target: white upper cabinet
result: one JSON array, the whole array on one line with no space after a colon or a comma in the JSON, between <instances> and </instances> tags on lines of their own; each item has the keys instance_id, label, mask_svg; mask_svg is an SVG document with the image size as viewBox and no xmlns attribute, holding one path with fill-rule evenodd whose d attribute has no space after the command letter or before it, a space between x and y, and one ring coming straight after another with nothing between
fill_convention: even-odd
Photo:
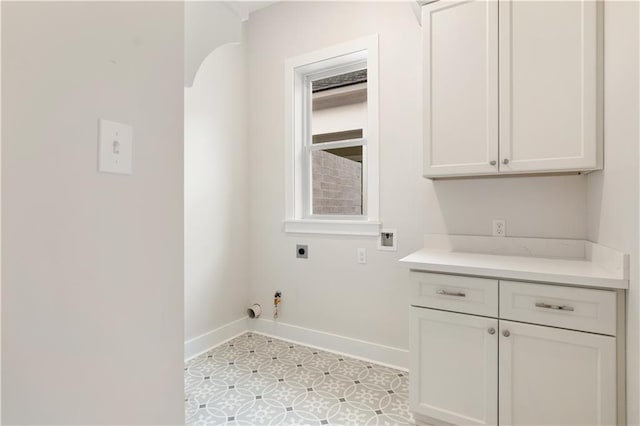
<instances>
[{"instance_id":1,"label":"white upper cabinet","mask_svg":"<svg viewBox=\"0 0 640 426\"><path fill-rule=\"evenodd\" d=\"M423 33L424 99L425 175L435 176L493 174L498 171L498 6L496 1L441 1L422 8Z\"/></svg>"},{"instance_id":2,"label":"white upper cabinet","mask_svg":"<svg viewBox=\"0 0 640 426\"><path fill-rule=\"evenodd\" d=\"M463 1L441 0L423 7L423 41L425 98L424 111L425 120L424 175L428 177L467 176L475 175L591 171L602 167L601 51L601 4L595 0L550 1L475 0Z\"/></svg>"},{"instance_id":3,"label":"white upper cabinet","mask_svg":"<svg viewBox=\"0 0 640 426\"><path fill-rule=\"evenodd\" d=\"M597 78L598 74L598 4L594 1L523 1L499 0L500 84L500 170L520 172L589 170L599 168L598 144L600 123L597 110L598 102Z\"/></svg>"}]
</instances>

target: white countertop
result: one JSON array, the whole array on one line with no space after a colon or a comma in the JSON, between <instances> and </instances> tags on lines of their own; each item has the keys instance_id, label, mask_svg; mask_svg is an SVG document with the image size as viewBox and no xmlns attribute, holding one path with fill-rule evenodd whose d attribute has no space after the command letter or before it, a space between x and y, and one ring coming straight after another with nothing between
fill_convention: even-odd
<instances>
[{"instance_id":1,"label":"white countertop","mask_svg":"<svg viewBox=\"0 0 640 426\"><path fill-rule=\"evenodd\" d=\"M413 253L400 260L404 264L413 270L541 282L568 284L611 289L628 289L628 256L610 249L587 241L578 240L524 239L500 239L496 244L494 237L438 236L425 236L425 243L428 247ZM536 255L523 255L524 252ZM547 256L544 247L548 247ZM565 255L558 258L558 254Z\"/></svg>"}]
</instances>

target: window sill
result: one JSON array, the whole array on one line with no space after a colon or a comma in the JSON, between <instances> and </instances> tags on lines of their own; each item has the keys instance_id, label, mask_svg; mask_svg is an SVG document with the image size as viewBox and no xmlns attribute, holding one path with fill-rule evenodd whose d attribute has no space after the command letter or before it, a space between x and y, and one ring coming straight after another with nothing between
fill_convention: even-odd
<instances>
[{"instance_id":1,"label":"window sill","mask_svg":"<svg viewBox=\"0 0 640 426\"><path fill-rule=\"evenodd\" d=\"M342 235L378 237L381 227L381 223L377 221L357 220L320 220L307 219L303 220L284 220L284 233L309 234Z\"/></svg>"}]
</instances>

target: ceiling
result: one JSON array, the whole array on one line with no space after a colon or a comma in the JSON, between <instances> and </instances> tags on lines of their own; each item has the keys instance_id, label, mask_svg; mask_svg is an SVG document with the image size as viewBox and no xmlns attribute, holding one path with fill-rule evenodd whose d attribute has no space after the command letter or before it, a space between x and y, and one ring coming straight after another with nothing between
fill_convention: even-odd
<instances>
[{"instance_id":1,"label":"ceiling","mask_svg":"<svg viewBox=\"0 0 640 426\"><path fill-rule=\"evenodd\" d=\"M248 19L250 14L258 10L269 6L277 2L279 0L252 1L231 0L224 2L244 21Z\"/></svg>"}]
</instances>

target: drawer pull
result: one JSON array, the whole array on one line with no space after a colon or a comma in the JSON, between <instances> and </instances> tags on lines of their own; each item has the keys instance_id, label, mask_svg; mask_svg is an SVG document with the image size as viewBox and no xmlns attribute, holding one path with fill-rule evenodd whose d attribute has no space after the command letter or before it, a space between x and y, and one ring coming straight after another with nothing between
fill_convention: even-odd
<instances>
[{"instance_id":1,"label":"drawer pull","mask_svg":"<svg viewBox=\"0 0 640 426\"><path fill-rule=\"evenodd\" d=\"M437 294L441 295L459 297L466 297L466 294L463 292L452 292L444 290L439 290L438 289Z\"/></svg>"},{"instance_id":2,"label":"drawer pull","mask_svg":"<svg viewBox=\"0 0 640 426\"><path fill-rule=\"evenodd\" d=\"M541 308L557 310L568 311L574 311L574 308L570 306L562 305L556 305L548 304L543 302L539 302L535 304L535 306Z\"/></svg>"}]
</instances>

